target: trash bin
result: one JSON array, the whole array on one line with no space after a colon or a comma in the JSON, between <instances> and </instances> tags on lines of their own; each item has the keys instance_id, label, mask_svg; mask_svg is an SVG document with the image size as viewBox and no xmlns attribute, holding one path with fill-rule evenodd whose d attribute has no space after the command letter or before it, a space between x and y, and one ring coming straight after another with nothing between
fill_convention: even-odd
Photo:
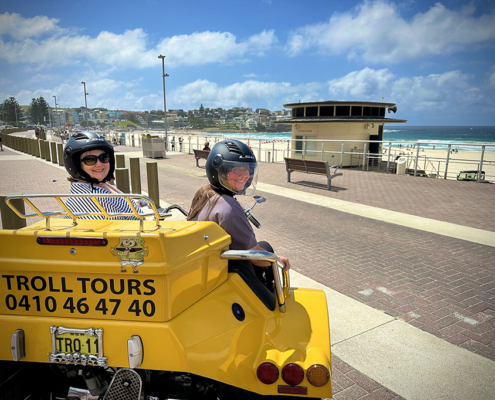
<instances>
[{"instance_id":1,"label":"trash bin","mask_svg":"<svg viewBox=\"0 0 495 400\"><path fill-rule=\"evenodd\" d=\"M407 162L407 158L405 157L399 157L396 161L397 168L396 170L396 174L401 175L405 175L406 171Z\"/></svg>"}]
</instances>

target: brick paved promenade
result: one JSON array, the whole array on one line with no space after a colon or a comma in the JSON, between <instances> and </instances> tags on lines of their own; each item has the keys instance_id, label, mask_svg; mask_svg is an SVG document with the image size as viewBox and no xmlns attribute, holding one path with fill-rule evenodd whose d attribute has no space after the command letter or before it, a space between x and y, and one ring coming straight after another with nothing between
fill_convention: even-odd
<instances>
[{"instance_id":1,"label":"brick paved promenade","mask_svg":"<svg viewBox=\"0 0 495 400\"><path fill-rule=\"evenodd\" d=\"M257 206L254 213L264 227L257 233L259 239L270 241L278 253L290 257L294 270L328 287L456 345L495 361L495 247L371 219L292 199L283 195L259 192L267 198L267 203ZM332 181L335 191L325 191L325 177L295 173L291 176L294 183L286 183L285 165L261 163L259 182L308 193L474 228L495 232L495 214L492 209L495 197L495 185L451 181L344 170L344 175ZM0 193L66 193L69 187L64 170L50 163L6 149L0 156ZM167 159L141 159L142 188L147 191L144 162L157 162L159 169L160 197L170 203L178 204L187 209L196 190L207 181L204 168L197 168L193 155L172 153ZM335 357L333 367L334 399L391 399L400 397ZM128 154L139 149L118 146L115 151ZM139 157L143 154L138 151L134 154Z\"/></svg>"}]
</instances>

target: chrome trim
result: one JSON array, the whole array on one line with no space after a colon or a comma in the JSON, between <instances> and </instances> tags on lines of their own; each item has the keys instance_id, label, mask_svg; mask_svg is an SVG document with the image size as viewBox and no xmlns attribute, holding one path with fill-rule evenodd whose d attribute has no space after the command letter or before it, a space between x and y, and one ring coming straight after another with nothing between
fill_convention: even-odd
<instances>
[{"instance_id":1,"label":"chrome trim","mask_svg":"<svg viewBox=\"0 0 495 400\"><path fill-rule=\"evenodd\" d=\"M93 366L106 367L108 357L104 357L103 352L103 328L96 329L92 328L84 329L68 328L61 326L50 326L52 352L48 354L50 363L63 363L68 364L72 363L76 365L80 364L86 366L86 365ZM97 337L98 341L98 347L97 352L93 355L82 355L78 353L62 353L56 349L56 336L66 333L74 333Z\"/></svg>"},{"instance_id":2,"label":"chrome trim","mask_svg":"<svg viewBox=\"0 0 495 400\"><path fill-rule=\"evenodd\" d=\"M170 217L172 214L167 212L163 213L158 210L152 200L147 196L139 194L46 194L33 194L31 195L17 195L7 196L5 200L7 205L21 218L27 219L34 217L41 217L46 219L46 226L45 230L50 231L50 218L56 216L67 216L73 219L73 226L77 225L77 218L88 216L103 216L109 219L116 217L126 217L133 216L139 219L140 223L140 231L144 233L144 218L154 216L156 223L156 229L160 228L159 222L160 218ZM90 198L101 212L99 213L72 213L62 200L64 198ZM106 212L98 200L98 198L121 198L125 199L131 209L132 213L110 213ZM42 212L29 200L35 198L54 198L62 207L65 211L52 211ZM143 214L139 214L130 199L138 199L147 201L149 206L153 211ZM34 214L25 214L20 212L10 201L16 199L22 199L28 206L34 210Z\"/></svg>"},{"instance_id":3,"label":"chrome trim","mask_svg":"<svg viewBox=\"0 0 495 400\"><path fill-rule=\"evenodd\" d=\"M285 301L285 293L288 289L290 284L289 271L282 272L283 283L281 282L278 268L282 269L284 266L283 262L273 253L265 251L251 250L229 250L223 252L220 257L221 259L236 260L250 260L267 261L271 262L276 289L278 303L280 312L284 313L286 312Z\"/></svg>"}]
</instances>

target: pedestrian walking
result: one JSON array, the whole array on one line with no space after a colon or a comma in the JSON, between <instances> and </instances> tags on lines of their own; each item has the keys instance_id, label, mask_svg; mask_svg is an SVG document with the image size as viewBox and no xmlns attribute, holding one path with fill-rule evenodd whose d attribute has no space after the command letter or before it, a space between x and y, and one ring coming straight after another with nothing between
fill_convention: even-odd
<instances>
[{"instance_id":1,"label":"pedestrian walking","mask_svg":"<svg viewBox=\"0 0 495 400\"><path fill-rule=\"evenodd\" d=\"M2 133L0 129L0 150L3 152L4 151L2 141Z\"/></svg>"},{"instance_id":2,"label":"pedestrian walking","mask_svg":"<svg viewBox=\"0 0 495 400\"><path fill-rule=\"evenodd\" d=\"M179 144L180 150L178 151L182 152L183 138L181 137L179 137L178 142L179 140Z\"/></svg>"},{"instance_id":3,"label":"pedestrian walking","mask_svg":"<svg viewBox=\"0 0 495 400\"><path fill-rule=\"evenodd\" d=\"M173 136L171 141L172 151L175 151L175 136Z\"/></svg>"}]
</instances>

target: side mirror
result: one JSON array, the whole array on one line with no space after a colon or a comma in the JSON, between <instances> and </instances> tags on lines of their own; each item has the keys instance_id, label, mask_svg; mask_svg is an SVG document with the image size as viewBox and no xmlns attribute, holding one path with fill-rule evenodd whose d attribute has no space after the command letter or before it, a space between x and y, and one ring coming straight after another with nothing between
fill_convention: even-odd
<instances>
[{"instance_id":1,"label":"side mirror","mask_svg":"<svg viewBox=\"0 0 495 400\"><path fill-rule=\"evenodd\" d=\"M253 195L253 200L257 203L262 203L266 201L266 199L265 198L261 196L255 195L254 197Z\"/></svg>"}]
</instances>

